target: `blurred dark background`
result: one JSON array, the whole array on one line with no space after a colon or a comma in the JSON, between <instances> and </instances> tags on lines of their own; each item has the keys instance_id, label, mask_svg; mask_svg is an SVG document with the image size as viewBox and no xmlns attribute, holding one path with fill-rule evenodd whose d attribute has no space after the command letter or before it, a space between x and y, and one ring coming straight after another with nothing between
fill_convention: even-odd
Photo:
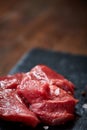
<instances>
[{"instance_id":1,"label":"blurred dark background","mask_svg":"<svg viewBox=\"0 0 87 130\"><path fill-rule=\"evenodd\" d=\"M87 55L87 2L84 0L0 0L0 75L4 75L8 73L11 68L13 67L23 54L35 47L44 48L52 50L66 52L74 54Z\"/></svg>"}]
</instances>

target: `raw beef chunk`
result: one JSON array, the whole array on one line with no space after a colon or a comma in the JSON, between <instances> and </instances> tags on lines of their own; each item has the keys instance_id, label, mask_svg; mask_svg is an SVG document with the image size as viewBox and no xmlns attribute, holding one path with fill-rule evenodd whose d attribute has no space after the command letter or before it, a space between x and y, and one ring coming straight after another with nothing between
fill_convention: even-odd
<instances>
[{"instance_id":1,"label":"raw beef chunk","mask_svg":"<svg viewBox=\"0 0 87 130\"><path fill-rule=\"evenodd\" d=\"M48 82L49 84L53 84L63 89L69 93L72 94L74 93L74 86L71 82L66 79L61 75L57 73L51 69L46 66L42 65L38 65L32 69L29 74L31 77L31 79L35 79L41 81L42 80Z\"/></svg>"},{"instance_id":2,"label":"raw beef chunk","mask_svg":"<svg viewBox=\"0 0 87 130\"><path fill-rule=\"evenodd\" d=\"M24 75L23 73L17 73L19 74L10 75L2 77L0 77L0 87L2 88L6 87L4 88L12 88L12 89L17 87L18 83L19 85Z\"/></svg>"},{"instance_id":3,"label":"raw beef chunk","mask_svg":"<svg viewBox=\"0 0 87 130\"><path fill-rule=\"evenodd\" d=\"M18 87L17 90L17 94L18 92L19 96L24 97L26 99L28 99L26 100L30 103L29 104L36 102L39 102L40 101L49 99L50 91L49 85L45 82L45 83L35 80L29 80L28 76L27 78L26 76Z\"/></svg>"},{"instance_id":4,"label":"raw beef chunk","mask_svg":"<svg viewBox=\"0 0 87 130\"><path fill-rule=\"evenodd\" d=\"M66 78L59 74L54 71L48 67L44 65L38 65L31 69L30 72L18 74L11 75L4 77L0 77L0 117L3 119L11 121L20 122L29 125L33 127L37 126L40 122L42 122L49 125L58 125L63 124L70 120L73 120L75 115L75 109L74 111L75 106L78 101L78 100L74 98L74 84L67 80Z\"/></svg>"},{"instance_id":5,"label":"raw beef chunk","mask_svg":"<svg viewBox=\"0 0 87 130\"><path fill-rule=\"evenodd\" d=\"M36 117L34 113L29 110L22 101L18 95L17 95L15 90L7 89L0 89L0 117L3 119L11 121L21 122L31 126L35 127L39 122L38 118Z\"/></svg>"}]
</instances>

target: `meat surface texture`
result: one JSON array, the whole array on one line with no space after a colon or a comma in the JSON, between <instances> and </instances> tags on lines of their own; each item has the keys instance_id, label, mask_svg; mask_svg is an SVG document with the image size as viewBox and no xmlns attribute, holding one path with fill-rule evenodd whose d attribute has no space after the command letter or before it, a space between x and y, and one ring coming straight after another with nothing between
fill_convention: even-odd
<instances>
[{"instance_id":1,"label":"meat surface texture","mask_svg":"<svg viewBox=\"0 0 87 130\"><path fill-rule=\"evenodd\" d=\"M7 89L0 89L0 117L6 120L13 121L23 122L23 123L33 126L33 127L37 125L39 122L38 118L36 117L34 113L29 110L22 101L18 96L15 90Z\"/></svg>"},{"instance_id":2,"label":"meat surface texture","mask_svg":"<svg viewBox=\"0 0 87 130\"><path fill-rule=\"evenodd\" d=\"M49 125L60 125L65 123L70 120L73 120L75 116L75 106L78 101L78 100L74 98L74 84L66 79L61 75L57 73L48 67L44 65L38 65L29 71L30 72L24 73L11 75L4 77L0 77L0 118L11 121L20 122L24 123L33 127L37 126L38 124L42 122Z\"/></svg>"},{"instance_id":3,"label":"meat surface texture","mask_svg":"<svg viewBox=\"0 0 87 130\"><path fill-rule=\"evenodd\" d=\"M19 85L20 83L21 82L24 75L23 73L20 74L19 72L18 74L10 75L2 77L0 77L0 87L2 88L6 87L4 88L12 88L12 89L17 87L18 83Z\"/></svg>"},{"instance_id":4,"label":"meat surface texture","mask_svg":"<svg viewBox=\"0 0 87 130\"><path fill-rule=\"evenodd\" d=\"M53 84L59 87L72 94L74 93L74 84L73 84L62 76L62 75L59 74L54 71L46 66L42 65L39 65L35 67L31 70L29 75L31 76L31 79L33 79L41 81L41 80L44 81L45 81L52 85Z\"/></svg>"}]
</instances>

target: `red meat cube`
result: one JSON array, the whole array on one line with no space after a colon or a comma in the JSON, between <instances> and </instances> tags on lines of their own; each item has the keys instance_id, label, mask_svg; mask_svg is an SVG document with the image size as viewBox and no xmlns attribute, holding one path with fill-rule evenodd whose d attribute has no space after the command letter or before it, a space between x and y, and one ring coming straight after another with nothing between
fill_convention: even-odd
<instances>
[{"instance_id":1,"label":"red meat cube","mask_svg":"<svg viewBox=\"0 0 87 130\"><path fill-rule=\"evenodd\" d=\"M28 109L22 101L18 95L17 95L15 90L7 89L0 89L0 116L1 118L6 120L18 122L22 122L23 123L31 126L34 127L39 123L39 121L35 114Z\"/></svg>"}]
</instances>

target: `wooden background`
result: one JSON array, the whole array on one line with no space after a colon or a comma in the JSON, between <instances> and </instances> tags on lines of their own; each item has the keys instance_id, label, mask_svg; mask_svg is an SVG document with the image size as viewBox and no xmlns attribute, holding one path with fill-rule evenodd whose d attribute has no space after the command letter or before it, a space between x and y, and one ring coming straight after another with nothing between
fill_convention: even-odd
<instances>
[{"instance_id":1,"label":"wooden background","mask_svg":"<svg viewBox=\"0 0 87 130\"><path fill-rule=\"evenodd\" d=\"M57 51L68 52L74 54L76 54L87 55L87 2L84 0L0 0L0 75L3 75L7 74L12 67L19 60L22 55L31 49L37 47L44 48Z\"/></svg>"}]
</instances>

